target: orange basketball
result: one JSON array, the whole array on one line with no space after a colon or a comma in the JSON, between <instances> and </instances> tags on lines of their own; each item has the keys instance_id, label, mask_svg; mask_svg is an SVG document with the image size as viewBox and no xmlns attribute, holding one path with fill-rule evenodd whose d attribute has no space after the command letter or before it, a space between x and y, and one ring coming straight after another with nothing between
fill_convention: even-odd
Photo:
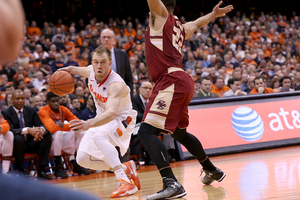
<instances>
[{"instance_id":1,"label":"orange basketball","mask_svg":"<svg viewBox=\"0 0 300 200\"><path fill-rule=\"evenodd\" d=\"M49 82L49 86L51 91L55 94L59 96L64 96L64 95L72 93L74 89L74 79L72 75L69 72L65 71L57 71L51 75Z\"/></svg>"}]
</instances>

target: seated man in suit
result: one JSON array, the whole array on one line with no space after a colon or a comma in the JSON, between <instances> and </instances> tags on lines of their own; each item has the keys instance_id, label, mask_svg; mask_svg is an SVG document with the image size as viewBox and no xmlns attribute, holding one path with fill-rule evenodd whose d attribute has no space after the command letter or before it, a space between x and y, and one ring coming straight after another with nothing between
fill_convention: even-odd
<instances>
[{"instance_id":1,"label":"seated man in suit","mask_svg":"<svg viewBox=\"0 0 300 200\"><path fill-rule=\"evenodd\" d=\"M136 128L138 127L141 122L143 118L144 111L148 101L152 93L153 87L151 83L147 81L143 81L139 89L139 94L137 94L133 97L132 101L133 109L137 111L138 113L136 123ZM134 155L142 155L144 151L142 147L142 143L139 138L136 131L135 130L131 137L130 152ZM148 156L146 152L145 165L147 165L154 164L149 155Z\"/></svg>"},{"instance_id":2,"label":"seated man in suit","mask_svg":"<svg viewBox=\"0 0 300 200\"><path fill-rule=\"evenodd\" d=\"M11 161L11 157L13 152L13 144L14 136L12 132L8 130L10 130L10 128L9 123L3 117L2 113L0 111L0 155L2 155L2 173L5 174L9 171Z\"/></svg>"},{"instance_id":3,"label":"seated man in suit","mask_svg":"<svg viewBox=\"0 0 300 200\"><path fill-rule=\"evenodd\" d=\"M212 82L209 76L205 76L200 79L201 87L200 91L197 93L195 93L193 97L200 97L205 98L203 97L210 98L217 98L219 97L218 94L213 93L211 92L212 86Z\"/></svg>"},{"instance_id":4,"label":"seated man in suit","mask_svg":"<svg viewBox=\"0 0 300 200\"><path fill-rule=\"evenodd\" d=\"M52 138L53 140L51 150L51 154L54 155L56 168L55 169L55 177L67 178L68 176L64 170L62 170L61 155L62 151L63 151L69 154L74 155L76 151L83 136L84 132L75 133L74 131L71 131L70 124L64 121L70 121L74 119L78 119L69 109L65 107L60 105L59 96L56 95L51 91L47 93L47 101L48 105L44 106L39 110L38 114L42 122L45 126L48 131L52 134ZM86 175L91 173L90 171L79 166L75 160L72 167L74 167L73 171L79 174L84 174Z\"/></svg>"},{"instance_id":5,"label":"seated man in suit","mask_svg":"<svg viewBox=\"0 0 300 200\"><path fill-rule=\"evenodd\" d=\"M13 92L13 106L11 106L4 111L2 111L3 117L9 122L11 132L13 132L14 136L14 141L13 154L15 157L16 167L19 172L24 172L24 153L39 153L39 160L38 177L47 179L51 179L45 172L44 170L48 163L48 156L50 151L52 139L50 134L43 126L34 108L30 106L25 106L25 93L21 90L18 89Z\"/></svg>"}]
</instances>

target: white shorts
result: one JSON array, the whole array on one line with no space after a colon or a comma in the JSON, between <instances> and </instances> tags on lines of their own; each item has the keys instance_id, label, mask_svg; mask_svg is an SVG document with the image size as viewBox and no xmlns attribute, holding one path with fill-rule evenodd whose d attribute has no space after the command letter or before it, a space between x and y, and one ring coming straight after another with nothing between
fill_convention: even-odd
<instances>
[{"instance_id":1,"label":"white shorts","mask_svg":"<svg viewBox=\"0 0 300 200\"><path fill-rule=\"evenodd\" d=\"M94 141L94 135L97 134L104 134L109 138L109 142L115 146L116 146L120 147L120 151L122 156L125 154L129 146L131 135L135 126L136 118L134 115L132 120L126 129L125 127L120 120L116 119L115 119L108 123L102 126L91 128L86 131L80 143L78 150L86 153L102 161L104 156L97 146Z\"/></svg>"}]
</instances>

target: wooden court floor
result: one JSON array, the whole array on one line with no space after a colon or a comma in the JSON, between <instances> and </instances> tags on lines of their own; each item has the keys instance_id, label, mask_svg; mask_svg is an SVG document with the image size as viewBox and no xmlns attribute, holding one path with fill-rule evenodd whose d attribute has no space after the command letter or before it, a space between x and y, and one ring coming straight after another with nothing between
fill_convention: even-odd
<instances>
[{"instance_id":1,"label":"wooden court floor","mask_svg":"<svg viewBox=\"0 0 300 200\"><path fill-rule=\"evenodd\" d=\"M211 186L206 186L202 184L199 177L201 168L196 160L190 160L178 162L171 164L174 172L178 180L185 188L187 195L181 199L192 200L221 200L225 199L232 200L249 200L274 199L279 200L296 199L300 200L300 146L289 147L243 153L221 156L211 157L212 162L218 167L224 171L227 175L221 183L217 182L213 182ZM51 180L49 184L54 184L61 187L65 187L89 193L99 197L99 199L110 199L110 193L116 188L116 180L113 174L105 172L91 174L87 176L70 177L62 180ZM142 187L136 194L128 197L115 198L121 200L144 200L149 195L162 189L162 184L160 176L155 166L142 166L138 171Z\"/></svg>"}]
</instances>

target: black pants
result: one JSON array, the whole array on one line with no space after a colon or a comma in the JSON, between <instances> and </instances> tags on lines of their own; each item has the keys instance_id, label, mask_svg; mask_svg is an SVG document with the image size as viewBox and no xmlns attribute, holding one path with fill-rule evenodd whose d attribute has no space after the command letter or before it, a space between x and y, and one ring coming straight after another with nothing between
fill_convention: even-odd
<instances>
[{"instance_id":1,"label":"black pants","mask_svg":"<svg viewBox=\"0 0 300 200\"><path fill-rule=\"evenodd\" d=\"M24 170L24 154L27 153L38 153L39 155L39 170L43 170L42 168L48 165L48 158L52 142L52 137L51 135L48 131L45 135L44 133L43 139L40 141L34 141L34 138L30 135L29 134L26 140L25 139L23 135L15 135L14 138L14 143L13 154L15 157L15 161L17 170L23 172Z\"/></svg>"}]
</instances>

